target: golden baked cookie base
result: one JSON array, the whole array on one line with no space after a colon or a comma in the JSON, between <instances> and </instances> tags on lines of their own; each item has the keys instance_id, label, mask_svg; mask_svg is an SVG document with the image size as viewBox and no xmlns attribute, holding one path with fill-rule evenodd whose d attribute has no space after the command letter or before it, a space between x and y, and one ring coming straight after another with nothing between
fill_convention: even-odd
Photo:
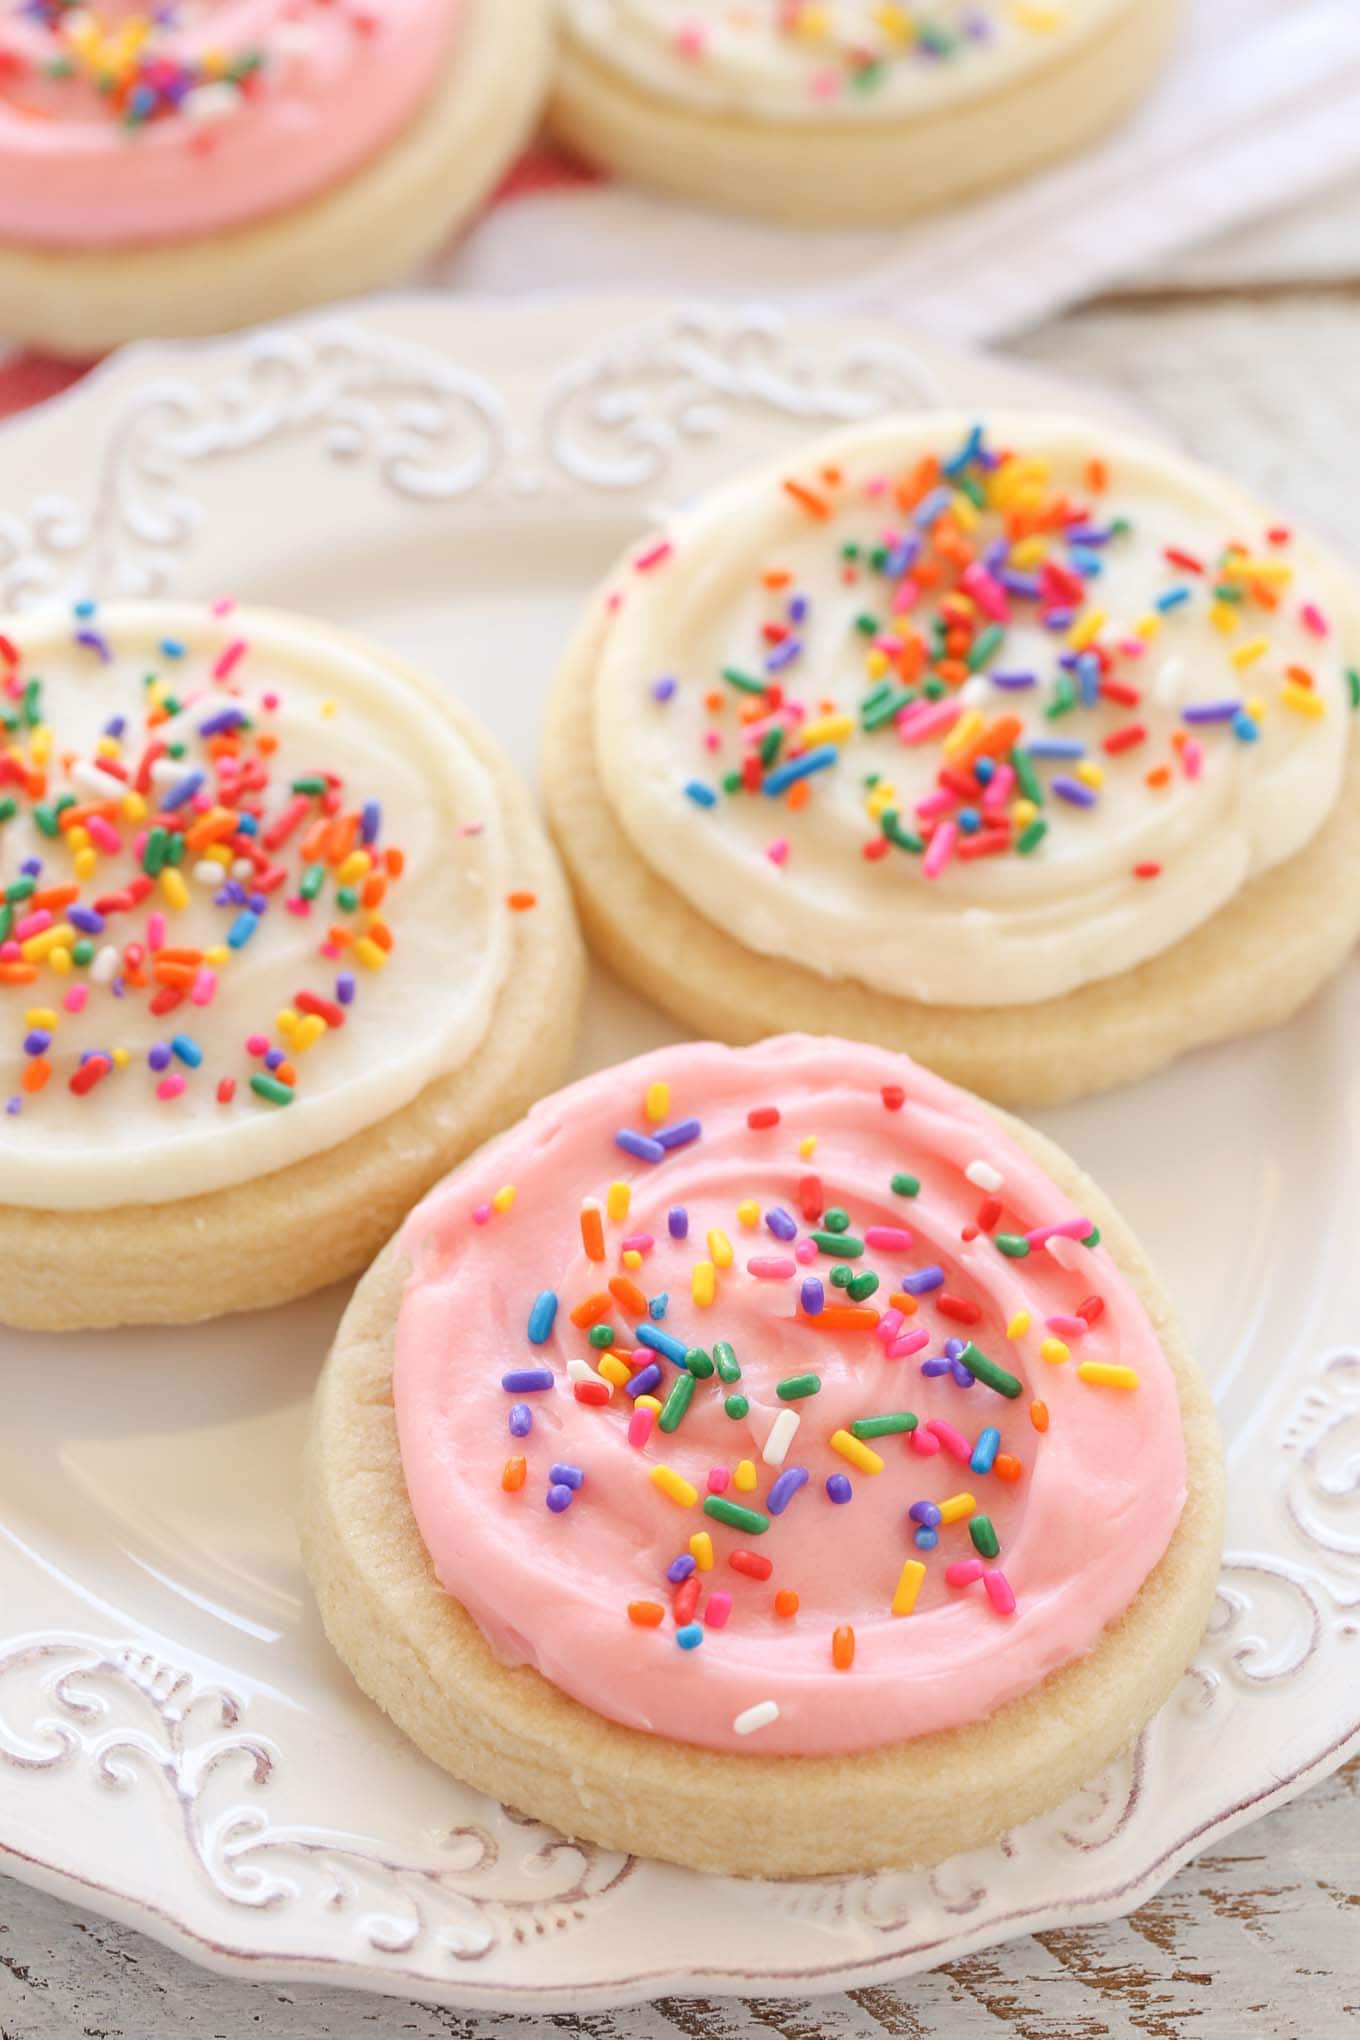
<instances>
[{"instance_id":1,"label":"golden baked cookie base","mask_svg":"<svg viewBox=\"0 0 1360 2040\"><path fill-rule=\"evenodd\" d=\"M721 208L807 225L889 223L1023 176L1102 138L1141 97L1166 58L1181 12L1180 0L1127 0L1114 20L1066 51L990 93L964 95L931 116L835 123L759 121L697 110L648 91L598 60L567 32L549 119L553 134L580 154L616 174Z\"/></svg>"},{"instance_id":2,"label":"golden baked cookie base","mask_svg":"<svg viewBox=\"0 0 1360 2040\"><path fill-rule=\"evenodd\" d=\"M441 705L493 781L511 852L512 887L536 893L537 906L512 918L511 961L484 1038L464 1066L432 1082L407 1106L331 1149L239 1186L159 1205L132 1205L101 1211L44 1211L0 1204L0 1322L40 1330L97 1329L126 1324L182 1323L289 1302L364 1268L411 1208L447 1170L563 1080L573 1052L584 985L584 959L566 884L526 789L490 735L421 673L384 651L384 664ZM309 624L316 638L355 642L328 625Z\"/></svg>"},{"instance_id":3,"label":"golden baked cookie base","mask_svg":"<svg viewBox=\"0 0 1360 2040\"><path fill-rule=\"evenodd\" d=\"M554 49L552 0L513 0L513 26L504 0L465 0L465 13L442 83L394 141L340 183L269 218L171 243L89 250L47 249L0 242L0 328L9 340L74 357L92 357L131 339L212 335L393 284L435 254L459 222L476 210L534 128L548 85Z\"/></svg>"},{"instance_id":4,"label":"golden baked cookie base","mask_svg":"<svg viewBox=\"0 0 1360 2040\"><path fill-rule=\"evenodd\" d=\"M947 1078L1004 1105L1036 1107L1061 1103L1149 1075L1189 1049L1285 1022L1338 970L1360 936L1360 742L1353 738L1347 775L1332 815L1303 852L1247 885L1225 908L1168 950L1137 967L1055 999L1021 1007L927 1007L849 981L825 979L792 962L752 951L707 920L641 858L608 807L594 758L592 683L606 624L597 604L568 655L546 713L542 791L551 829L572 880L585 933L592 948L623 980L699 1033L739 1045L784 1031L844 1035L905 1052Z\"/></svg>"},{"instance_id":5,"label":"golden baked cookie base","mask_svg":"<svg viewBox=\"0 0 1360 2040\"><path fill-rule=\"evenodd\" d=\"M439 1586L409 1507L391 1398L394 1336L407 1270L400 1238L390 1245L357 1289L319 1383L304 1467L303 1556L330 1640L361 1686L433 1761L464 1781L576 1838L701 1869L753 1876L801 1876L930 1863L980 1845L1066 1798L1125 1747L1176 1686L1202 1634L1218 1579L1223 1509L1221 1448L1210 1396L1144 1255L1119 1215L1069 1158L1028 1127L1001 1121L1077 1206L1089 1214L1150 1315L1175 1376L1187 1451L1188 1499L1170 1545L1130 1608L1092 1651L986 1721L862 1754L809 1758L719 1753L683 1745L604 1720L527 1667L504 1667L465 1608Z\"/></svg>"}]
</instances>

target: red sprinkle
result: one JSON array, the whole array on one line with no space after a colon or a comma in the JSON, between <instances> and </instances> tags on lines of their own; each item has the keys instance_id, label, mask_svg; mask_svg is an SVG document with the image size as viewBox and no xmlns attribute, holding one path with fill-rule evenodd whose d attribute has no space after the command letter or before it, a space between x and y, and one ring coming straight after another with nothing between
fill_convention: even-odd
<instances>
[{"instance_id":1,"label":"red sprinkle","mask_svg":"<svg viewBox=\"0 0 1360 2040\"><path fill-rule=\"evenodd\" d=\"M881 1092L883 1104L888 1111L895 1112L901 1109L905 1102L905 1091L902 1087L895 1085L884 1085Z\"/></svg>"},{"instance_id":2,"label":"red sprinkle","mask_svg":"<svg viewBox=\"0 0 1360 2040\"><path fill-rule=\"evenodd\" d=\"M753 1108L747 1115L747 1125L753 1130L767 1129L779 1124L781 1116L778 1108L771 1107Z\"/></svg>"},{"instance_id":3,"label":"red sprinkle","mask_svg":"<svg viewBox=\"0 0 1360 2040\"><path fill-rule=\"evenodd\" d=\"M602 1406L608 1403L612 1392L609 1384L602 1381L578 1381L573 1384L575 1397L578 1402L591 1406Z\"/></svg>"},{"instance_id":4,"label":"red sprinkle","mask_svg":"<svg viewBox=\"0 0 1360 2040\"><path fill-rule=\"evenodd\" d=\"M940 1291L935 1299L937 1308L941 1314L960 1322L971 1324L976 1323L982 1315L980 1306L973 1301L957 1297L945 1291Z\"/></svg>"},{"instance_id":5,"label":"red sprinkle","mask_svg":"<svg viewBox=\"0 0 1360 2040\"><path fill-rule=\"evenodd\" d=\"M773 1569L773 1562L768 1558L746 1549L736 1549L729 1554L729 1563L733 1569L752 1579L763 1581L771 1576Z\"/></svg>"}]
</instances>

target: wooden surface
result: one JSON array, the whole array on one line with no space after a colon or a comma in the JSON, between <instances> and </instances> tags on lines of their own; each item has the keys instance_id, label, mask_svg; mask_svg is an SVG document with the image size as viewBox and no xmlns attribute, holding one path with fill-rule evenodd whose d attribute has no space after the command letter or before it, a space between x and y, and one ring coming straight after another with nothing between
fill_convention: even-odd
<instances>
[{"instance_id":1,"label":"wooden surface","mask_svg":"<svg viewBox=\"0 0 1360 2040\"><path fill-rule=\"evenodd\" d=\"M853 2040L1183 2040L1239 2040L1239 2035L1324 2040L1360 2032L1360 1763L1198 1859L1134 1917L1107 1927L1034 1936L912 1982L802 2003L669 2001L609 2017L475 2019L412 2004L216 1980L133 1933L0 1880L0 2040L233 2040L257 2032L279 2040L547 2040L560 2031L594 2040L760 2040ZM1285 274L1242 293L1197 279L1190 292L1128 298L1072 317L1030 337L1018 351L1041 367L1117 387L1195 451L1227 467L1360 559L1360 496L1351 445L1360 419L1360 288L1335 282L1303 292ZM1332 253L1346 235L1324 235Z\"/></svg>"}]
</instances>

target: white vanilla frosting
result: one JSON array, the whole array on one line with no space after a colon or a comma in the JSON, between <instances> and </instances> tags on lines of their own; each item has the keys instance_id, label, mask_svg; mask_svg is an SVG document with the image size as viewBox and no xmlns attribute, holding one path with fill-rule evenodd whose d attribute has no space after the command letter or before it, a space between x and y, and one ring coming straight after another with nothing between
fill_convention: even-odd
<instances>
[{"instance_id":1,"label":"white vanilla frosting","mask_svg":"<svg viewBox=\"0 0 1360 2040\"><path fill-rule=\"evenodd\" d=\"M592 56L657 96L702 110L770 120L872 120L929 110L943 103L995 90L1063 56L1129 8L1126 0L900 0L683 0L566 0L567 29Z\"/></svg>"},{"instance_id":2,"label":"white vanilla frosting","mask_svg":"<svg viewBox=\"0 0 1360 2040\"><path fill-rule=\"evenodd\" d=\"M493 781L434 698L366 649L285 617L164 604L9 622L0 670L0 815L0 893L24 882L26 865L40 859L34 893L12 904L0 966L0 1202L68 1210L163 1202L234 1185L317 1154L386 1118L467 1057L485 1035L509 960L508 852ZM107 905L144 871L158 812L185 834L225 813L216 856L202 843L131 905ZM94 807L96 837L60 825L56 840L40 824L63 799ZM231 815L252 827L263 865L242 858ZM150 1010L166 973L185 993L173 1011ZM263 1096L250 1079L292 1080L290 1103ZM55 887L48 928L26 935L27 918ZM139 767L153 741L184 752L155 758L138 795ZM89 1056L106 1065L90 1090L71 1089ZM297 819L280 841L270 831L291 807ZM325 798L294 789L323 779ZM331 1015L308 1017L299 994Z\"/></svg>"},{"instance_id":3,"label":"white vanilla frosting","mask_svg":"<svg viewBox=\"0 0 1360 2040\"><path fill-rule=\"evenodd\" d=\"M1304 848L1336 805L1350 740L1349 666L1356 657L1355 596L1328 559L1229 486L1169 455L1072 421L1017 415L987 420L985 447L1017 458L911 490L923 457L947 460L969 440L970 420L935 416L887 420L844 432L679 514L617 585L595 677L595 751L606 798L637 853L699 912L749 949L915 1001L972 1006L1040 1002L1155 957L1212 916L1253 878ZM962 737L994 730L1003 716L1019 726L992 762L1005 766L1018 745L1043 793L1036 811L1021 787L941 789ZM810 747L832 758L788 791L728 791L723 782L777 728L779 748L755 775L758 786ZM940 686L931 622L945 593L984 657L957 660ZM1005 520L1061 495L1071 515L1037 538ZM1042 556L1056 564L1069 596L1018 593ZM901 704L873 730L863 726L875 692ZM972 855L968 829L993 839L999 854ZM898 829L916 848L882 842L885 810ZM953 848L924 839L947 821Z\"/></svg>"}]
</instances>

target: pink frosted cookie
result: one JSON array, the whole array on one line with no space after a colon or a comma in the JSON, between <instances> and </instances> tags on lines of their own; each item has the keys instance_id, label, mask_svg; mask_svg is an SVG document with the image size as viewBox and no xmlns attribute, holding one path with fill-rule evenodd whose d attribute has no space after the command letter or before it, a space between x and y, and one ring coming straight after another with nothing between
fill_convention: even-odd
<instances>
[{"instance_id":1,"label":"pink frosted cookie","mask_svg":"<svg viewBox=\"0 0 1360 2040\"><path fill-rule=\"evenodd\" d=\"M309 1567L332 1639L363 1685L428 1753L459 1776L572 1833L681 1862L747 1873L807 1873L942 1858L1054 1804L1128 1742L1181 1674L1200 1633L1217 1568L1221 1469L1208 1396L1139 1250L1100 1194L1050 1145L900 1056L840 1040L787 1036L738 1052L707 1044L663 1050L560 1092L432 1193L359 1288L322 1381L309 1454L305 1536Z\"/></svg>"},{"instance_id":2,"label":"pink frosted cookie","mask_svg":"<svg viewBox=\"0 0 1360 2040\"><path fill-rule=\"evenodd\" d=\"M892 221L1008 180L1103 136L1142 93L1169 51L1180 0L762 0L564 0L564 49L551 110L557 131L586 156L612 170L711 204L808 223Z\"/></svg>"},{"instance_id":3,"label":"pink frosted cookie","mask_svg":"<svg viewBox=\"0 0 1360 2040\"><path fill-rule=\"evenodd\" d=\"M549 40L546 0L522 0L510 15L493 0L198 0L151 9L105 0L86 10L65 0L0 0L0 301L6 333L75 353L143 334L211 331L393 280L431 251L481 198L532 126L546 74Z\"/></svg>"}]
</instances>

